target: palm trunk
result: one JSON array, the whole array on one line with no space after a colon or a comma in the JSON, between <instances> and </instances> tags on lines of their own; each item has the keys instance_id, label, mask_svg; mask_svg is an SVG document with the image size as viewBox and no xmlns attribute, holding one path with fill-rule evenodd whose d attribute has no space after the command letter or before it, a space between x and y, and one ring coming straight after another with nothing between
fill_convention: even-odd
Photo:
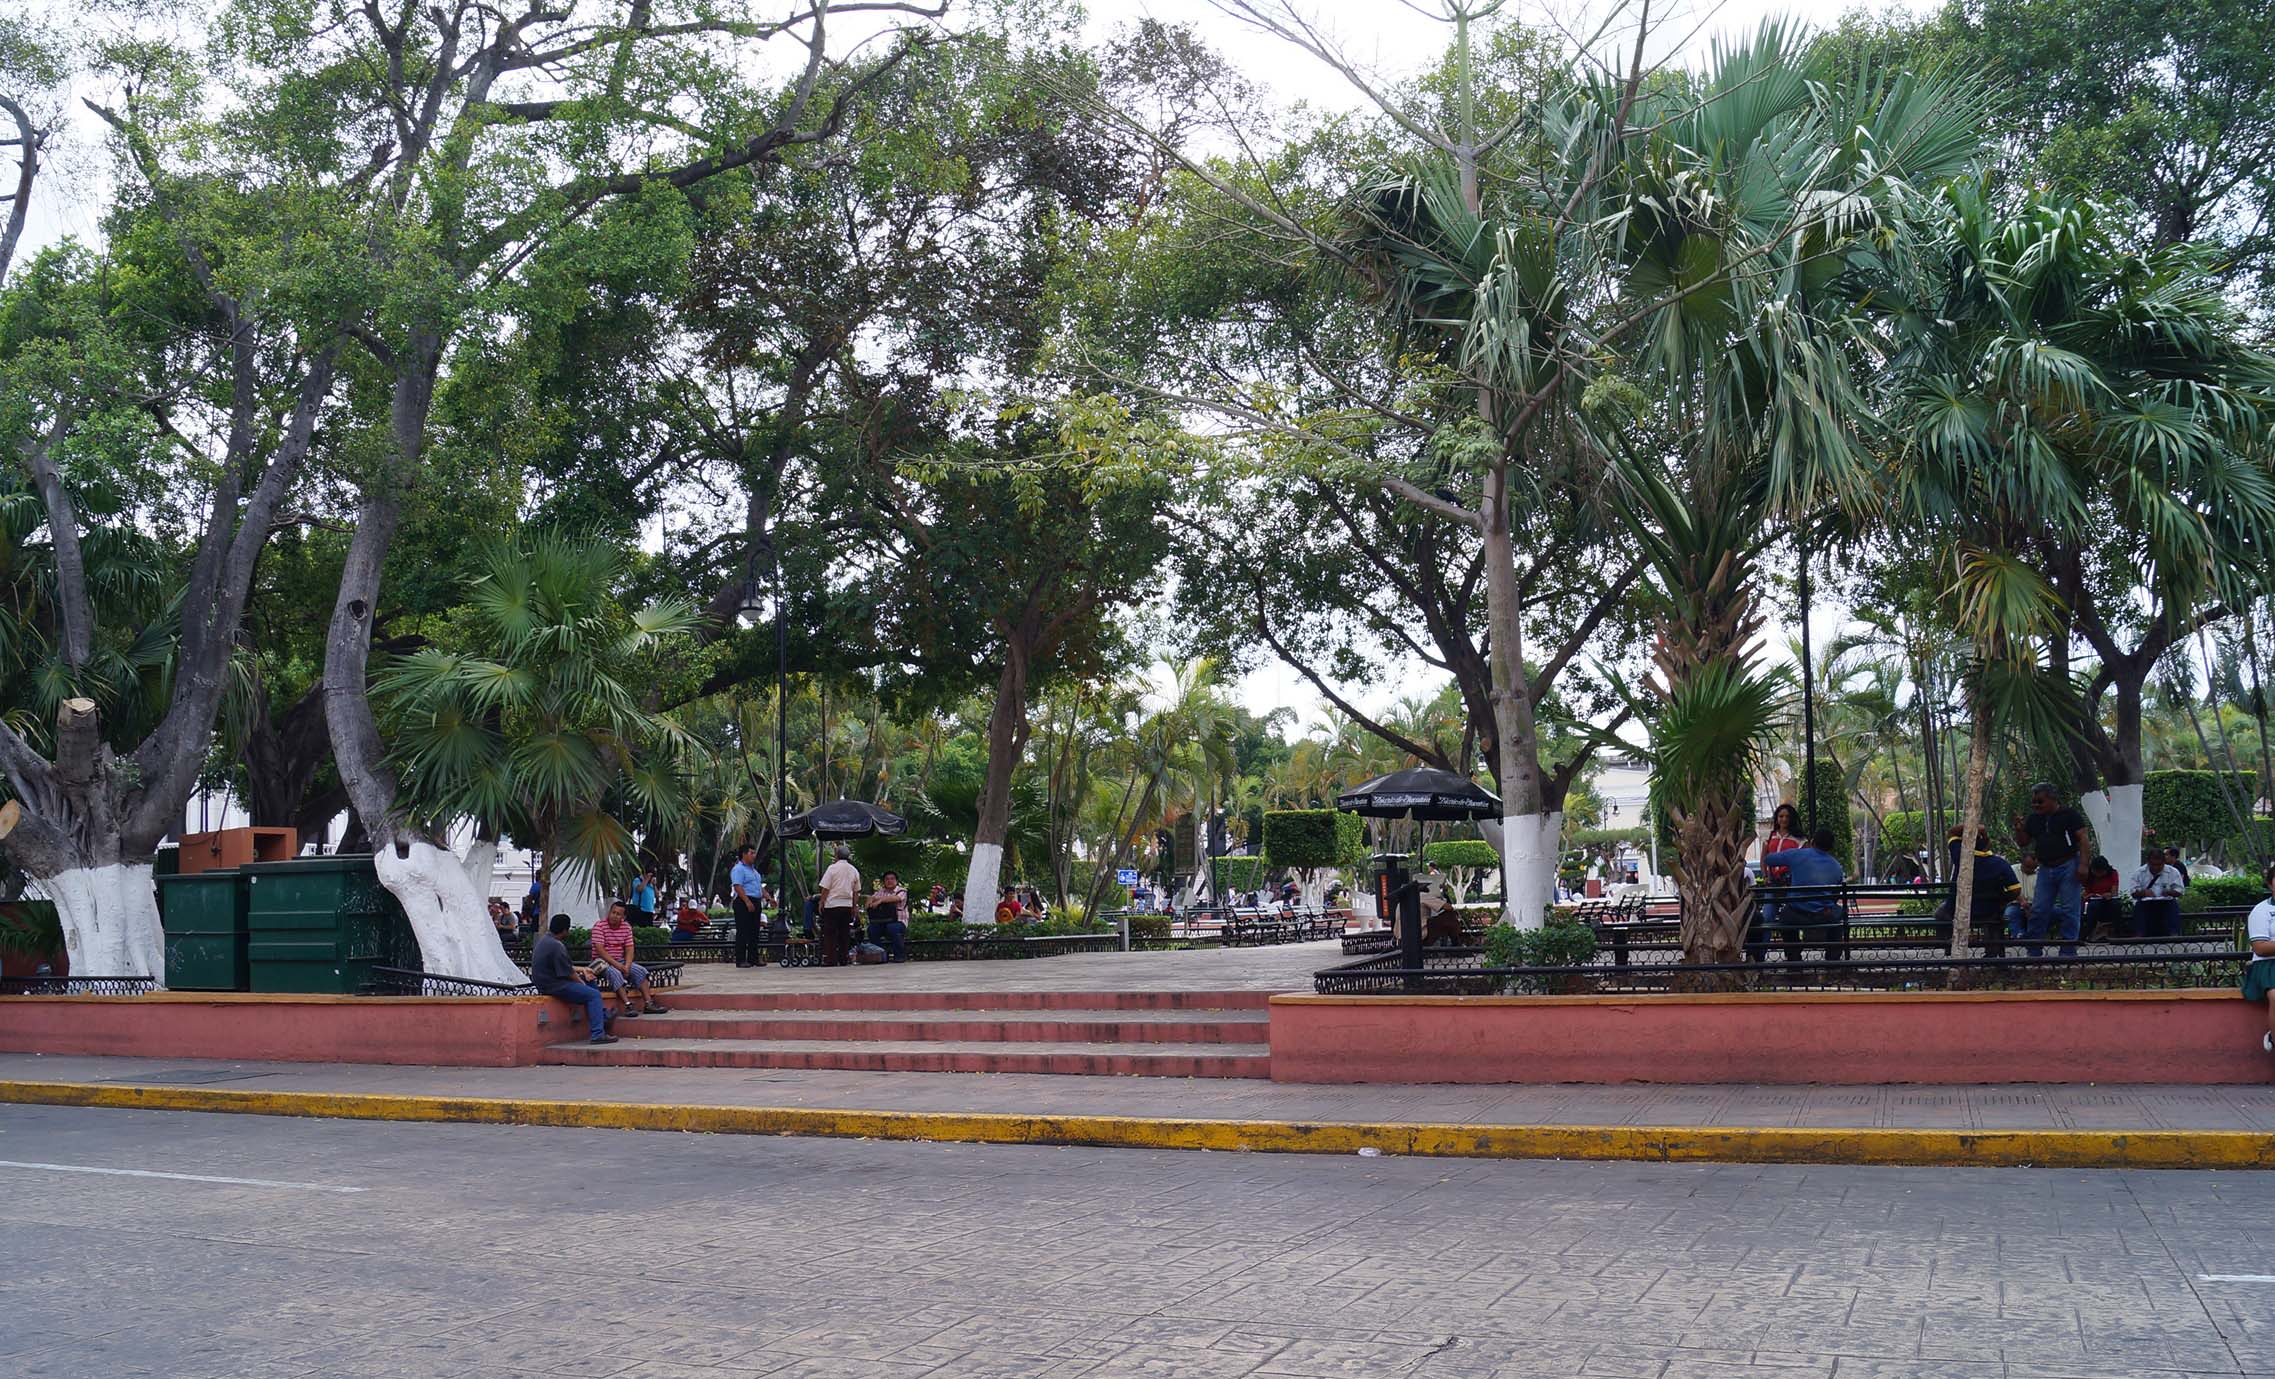
<instances>
[{"instance_id":1,"label":"palm trunk","mask_svg":"<svg viewBox=\"0 0 2275 1379\"><path fill-rule=\"evenodd\" d=\"M1743 801L1731 790L1715 790L1690 808L1669 807L1679 843L1676 877L1681 906L1680 939L1687 964L1727 964L1743 962L1745 940L1754 904L1748 887L1745 854L1752 835Z\"/></svg>"}]
</instances>

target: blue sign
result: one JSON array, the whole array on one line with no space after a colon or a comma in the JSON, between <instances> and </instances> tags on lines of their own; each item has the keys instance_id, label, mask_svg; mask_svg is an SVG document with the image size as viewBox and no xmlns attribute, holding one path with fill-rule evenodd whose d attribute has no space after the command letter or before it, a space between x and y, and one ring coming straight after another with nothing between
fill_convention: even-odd
<instances>
[{"instance_id":1,"label":"blue sign","mask_svg":"<svg viewBox=\"0 0 2275 1379\"><path fill-rule=\"evenodd\" d=\"M1118 884L1125 887L1133 887L1139 883L1139 871L1131 868L1124 868L1117 871L1116 878Z\"/></svg>"}]
</instances>

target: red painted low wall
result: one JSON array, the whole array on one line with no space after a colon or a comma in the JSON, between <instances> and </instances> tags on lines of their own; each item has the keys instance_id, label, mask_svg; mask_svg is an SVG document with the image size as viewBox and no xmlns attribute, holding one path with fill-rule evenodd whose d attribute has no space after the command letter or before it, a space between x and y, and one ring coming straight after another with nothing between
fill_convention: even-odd
<instances>
[{"instance_id":1,"label":"red painted low wall","mask_svg":"<svg viewBox=\"0 0 2275 1379\"><path fill-rule=\"evenodd\" d=\"M1584 1083L1963 1084L2016 1082L2265 1083L2275 1079L2275 1061L2259 1048L2267 1011L2224 989L2185 992L1677 995L1642 997L1369 997L1280 995L1270 1001L1271 1076L1278 1081L1326 1083Z\"/></svg>"},{"instance_id":2,"label":"red painted low wall","mask_svg":"<svg viewBox=\"0 0 2275 1379\"><path fill-rule=\"evenodd\" d=\"M582 1033L582 1016L567 1017L568 1006L541 997L445 998L161 993L143 996L80 997L34 996L0 998L0 1052L262 1061L378 1063L441 1066L524 1066L534 1064L542 1045Z\"/></svg>"}]
</instances>

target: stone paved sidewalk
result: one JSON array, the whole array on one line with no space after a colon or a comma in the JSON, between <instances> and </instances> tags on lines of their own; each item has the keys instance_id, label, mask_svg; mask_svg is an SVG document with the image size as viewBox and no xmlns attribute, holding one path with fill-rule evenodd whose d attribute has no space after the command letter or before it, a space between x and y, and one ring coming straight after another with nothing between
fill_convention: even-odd
<instances>
[{"instance_id":1,"label":"stone paved sidewalk","mask_svg":"<svg viewBox=\"0 0 2275 1379\"><path fill-rule=\"evenodd\" d=\"M934 961L870 966L737 969L732 963L689 964L685 975L707 994L797 991L1139 991L1162 990L1249 991L1311 991L1314 972L1348 961L1336 940L1255 948L1219 948L1056 955L1022 960ZM665 949L644 956L669 959Z\"/></svg>"},{"instance_id":2,"label":"stone paved sidewalk","mask_svg":"<svg viewBox=\"0 0 2275 1379\"><path fill-rule=\"evenodd\" d=\"M1249 1080L781 1070L621 1068L436 1069L357 1065L246 1063L0 1054L0 1080L213 1087L230 1089L927 1112L1522 1125L1691 1126L2003 1130L2275 1130L2275 1086L1992 1086L1946 1087L1638 1086L1313 1086Z\"/></svg>"}]
</instances>

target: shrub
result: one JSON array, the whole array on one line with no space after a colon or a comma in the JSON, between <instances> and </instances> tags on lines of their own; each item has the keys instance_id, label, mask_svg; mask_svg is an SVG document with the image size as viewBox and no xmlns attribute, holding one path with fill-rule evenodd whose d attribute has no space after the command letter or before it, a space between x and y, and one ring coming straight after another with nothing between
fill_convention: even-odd
<instances>
[{"instance_id":1,"label":"shrub","mask_svg":"<svg viewBox=\"0 0 2275 1379\"><path fill-rule=\"evenodd\" d=\"M658 949L669 947L671 943L671 929L653 926L634 926L635 952L653 952Z\"/></svg>"},{"instance_id":2,"label":"shrub","mask_svg":"<svg viewBox=\"0 0 2275 1379\"><path fill-rule=\"evenodd\" d=\"M41 959L64 953L66 945L57 908L50 900L19 900L0 905L0 955L26 959Z\"/></svg>"},{"instance_id":3,"label":"shrub","mask_svg":"<svg viewBox=\"0 0 2275 1379\"><path fill-rule=\"evenodd\" d=\"M2192 912L2213 908L2250 906L2267 897L2267 891L2253 875L2195 878L2182 894L2182 910Z\"/></svg>"},{"instance_id":4,"label":"shrub","mask_svg":"<svg viewBox=\"0 0 2275 1379\"><path fill-rule=\"evenodd\" d=\"M1586 965L1597 953L1597 937L1592 926L1572 920L1553 920L1539 929L1521 931L1500 923L1489 927L1485 935L1486 963L1492 967L1558 967Z\"/></svg>"},{"instance_id":5,"label":"shrub","mask_svg":"<svg viewBox=\"0 0 2275 1379\"><path fill-rule=\"evenodd\" d=\"M1128 923L1133 942L1166 942L1171 936L1172 921L1170 916L1162 914L1141 914L1130 916Z\"/></svg>"},{"instance_id":6,"label":"shrub","mask_svg":"<svg viewBox=\"0 0 2275 1379\"><path fill-rule=\"evenodd\" d=\"M1264 873L1264 862L1262 858L1251 856L1227 856L1215 860L1216 875L1227 893L1235 894L1255 889L1261 885Z\"/></svg>"},{"instance_id":7,"label":"shrub","mask_svg":"<svg viewBox=\"0 0 2275 1379\"><path fill-rule=\"evenodd\" d=\"M2206 846L2234 834L2237 824L2230 797L2250 801L2257 793L2249 773L2190 770L2149 771L2144 778L2143 815L2145 828L2161 845Z\"/></svg>"},{"instance_id":8,"label":"shrub","mask_svg":"<svg viewBox=\"0 0 2275 1379\"><path fill-rule=\"evenodd\" d=\"M1889 812L1882 820L1880 854L1883 863L1901 853L1920 854L1924 849L1925 812L1917 810L1903 810Z\"/></svg>"},{"instance_id":9,"label":"shrub","mask_svg":"<svg viewBox=\"0 0 2275 1379\"><path fill-rule=\"evenodd\" d=\"M1341 847L1336 820L1342 815L1332 810L1285 810L1266 812L1263 817L1264 856L1272 868L1299 872L1339 865Z\"/></svg>"},{"instance_id":10,"label":"shrub","mask_svg":"<svg viewBox=\"0 0 2275 1379\"><path fill-rule=\"evenodd\" d=\"M1455 904L1465 903L1469 888L1479 879L1480 873L1499 868L1499 855L1491 845L1481 840L1463 840L1448 840L1431 843L1424 848L1424 860L1437 866L1446 873Z\"/></svg>"}]
</instances>

